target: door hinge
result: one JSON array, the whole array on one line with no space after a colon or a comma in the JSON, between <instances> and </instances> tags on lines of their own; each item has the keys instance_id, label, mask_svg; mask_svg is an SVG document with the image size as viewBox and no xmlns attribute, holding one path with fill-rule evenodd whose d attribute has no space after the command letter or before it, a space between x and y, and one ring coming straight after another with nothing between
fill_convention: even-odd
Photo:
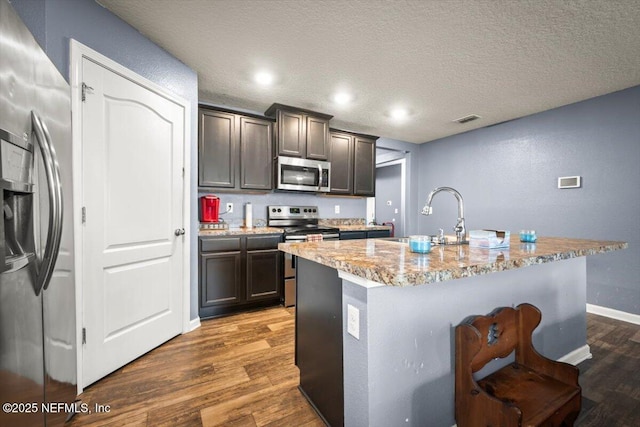
<instances>
[{"instance_id":1,"label":"door hinge","mask_svg":"<svg viewBox=\"0 0 640 427\"><path fill-rule=\"evenodd\" d=\"M86 329L84 326L82 329L82 344L86 344Z\"/></svg>"},{"instance_id":2,"label":"door hinge","mask_svg":"<svg viewBox=\"0 0 640 427\"><path fill-rule=\"evenodd\" d=\"M81 100L84 102L86 99L86 95L87 93L92 94L94 89L83 82L82 85L82 91Z\"/></svg>"},{"instance_id":3,"label":"door hinge","mask_svg":"<svg viewBox=\"0 0 640 427\"><path fill-rule=\"evenodd\" d=\"M86 207L82 207L81 214L81 220L83 224L86 223Z\"/></svg>"}]
</instances>

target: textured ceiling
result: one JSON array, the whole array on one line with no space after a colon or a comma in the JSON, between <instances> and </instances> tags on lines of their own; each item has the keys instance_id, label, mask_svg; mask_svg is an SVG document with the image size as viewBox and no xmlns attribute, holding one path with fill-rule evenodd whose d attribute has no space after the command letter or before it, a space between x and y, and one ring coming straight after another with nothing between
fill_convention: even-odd
<instances>
[{"instance_id":1,"label":"textured ceiling","mask_svg":"<svg viewBox=\"0 0 640 427\"><path fill-rule=\"evenodd\" d=\"M264 112L274 101L334 115L331 126L416 143L425 142L564 105L640 84L640 0L568 1L552 0L393 0L100 0L101 4L198 72L200 101ZM258 87L252 80L254 72L263 67L277 73L277 82L269 88ZM338 90L349 90L356 96L347 107L333 104L331 97ZM401 124L389 117L389 108L403 105L412 115ZM483 119L461 125L451 121L470 114L479 114Z\"/></svg>"}]
</instances>

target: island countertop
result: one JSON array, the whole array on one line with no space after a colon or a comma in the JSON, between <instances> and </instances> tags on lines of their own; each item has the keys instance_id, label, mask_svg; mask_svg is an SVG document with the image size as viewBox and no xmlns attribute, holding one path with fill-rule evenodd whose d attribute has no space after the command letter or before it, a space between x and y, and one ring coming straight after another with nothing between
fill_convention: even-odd
<instances>
[{"instance_id":1,"label":"island countertop","mask_svg":"<svg viewBox=\"0 0 640 427\"><path fill-rule=\"evenodd\" d=\"M278 246L281 251L310 260L373 282L389 286L414 286L522 268L530 265L547 263L628 248L628 243L617 241L604 241L551 237L539 237L537 243L521 243L518 237L511 236L510 248L498 249L473 248L467 245L435 245L429 254L419 254L410 252L408 244L381 239L345 240L297 243L280 243Z\"/></svg>"}]
</instances>

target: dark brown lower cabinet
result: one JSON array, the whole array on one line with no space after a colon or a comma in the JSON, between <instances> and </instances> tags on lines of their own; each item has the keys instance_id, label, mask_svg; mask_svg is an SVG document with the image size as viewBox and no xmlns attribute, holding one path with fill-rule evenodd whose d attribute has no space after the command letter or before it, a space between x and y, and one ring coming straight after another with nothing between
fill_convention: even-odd
<instances>
[{"instance_id":1,"label":"dark brown lower cabinet","mask_svg":"<svg viewBox=\"0 0 640 427\"><path fill-rule=\"evenodd\" d=\"M283 257L277 246L282 240L282 234L272 234L268 235L247 235L231 237L200 237L199 259L200 281L199 318L207 318L254 308L280 304L282 300L283 266Z\"/></svg>"},{"instance_id":2,"label":"dark brown lower cabinet","mask_svg":"<svg viewBox=\"0 0 640 427\"><path fill-rule=\"evenodd\" d=\"M379 238L383 238L390 237L390 230L370 230L368 231L344 231L340 232L340 240L363 239Z\"/></svg>"},{"instance_id":3,"label":"dark brown lower cabinet","mask_svg":"<svg viewBox=\"0 0 640 427\"><path fill-rule=\"evenodd\" d=\"M237 252L229 252L206 254L201 254L201 308L224 305L237 304L241 301L241 293L242 289L241 276L241 263L242 259L240 251Z\"/></svg>"}]
</instances>

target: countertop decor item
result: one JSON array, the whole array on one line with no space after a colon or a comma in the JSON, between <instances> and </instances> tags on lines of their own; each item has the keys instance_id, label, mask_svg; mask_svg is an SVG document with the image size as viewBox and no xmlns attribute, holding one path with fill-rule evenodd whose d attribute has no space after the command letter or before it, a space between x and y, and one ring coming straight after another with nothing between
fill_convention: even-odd
<instances>
[{"instance_id":1,"label":"countertop decor item","mask_svg":"<svg viewBox=\"0 0 640 427\"><path fill-rule=\"evenodd\" d=\"M521 230L519 235L520 239L521 242L534 243L537 241L537 237L536 232L535 230Z\"/></svg>"},{"instance_id":2,"label":"countertop decor item","mask_svg":"<svg viewBox=\"0 0 640 427\"><path fill-rule=\"evenodd\" d=\"M411 252L425 254L431 252L431 237L422 235L415 235L409 237L409 246Z\"/></svg>"},{"instance_id":3,"label":"countertop decor item","mask_svg":"<svg viewBox=\"0 0 640 427\"><path fill-rule=\"evenodd\" d=\"M469 233L469 246L473 247L494 249L501 248L509 248L510 244L510 231L506 230L471 230Z\"/></svg>"}]
</instances>

